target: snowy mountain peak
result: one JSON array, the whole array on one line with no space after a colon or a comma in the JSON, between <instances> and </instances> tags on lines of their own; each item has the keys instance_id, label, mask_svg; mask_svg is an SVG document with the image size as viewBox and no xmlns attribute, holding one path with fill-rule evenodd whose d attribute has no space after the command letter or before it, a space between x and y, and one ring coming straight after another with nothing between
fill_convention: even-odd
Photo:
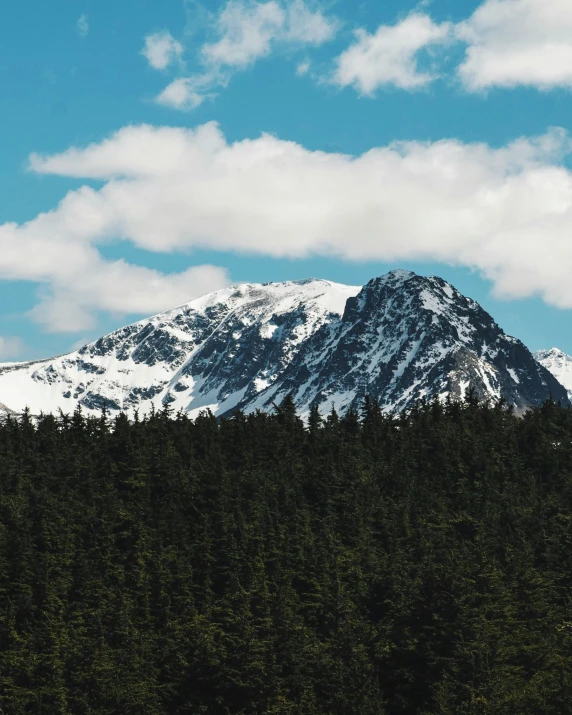
<instances>
[{"instance_id":1,"label":"snowy mountain peak","mask_svg":"<svg viewBox=\"0 0 572 715\"><path fill-rule=\"evenodd\" d=\"M238 407L245 410L268 409L292 392L302 414L314 403L325 413L333 406L341 412L361 401L366 394L377 398L385 410L407 409L419 398L447 395L462 397L470 384L480 397L503 398L518 408L542 402L550 393L566 402L566 391L519 341L507 336L479 305L436 276L426 278L409 271L397 270L370 281L363 287L347 286L319 279L260 284L249 283L231 286L114 332L70 354L45 361L0 365L0 401L7 411L19 412L28 405L33 413L71 411L79 404L86 412L147 410L169 404L194 416L207 407L220 416Z\"/></svg>"},{"instance_id":2,"label":"snowy mountain peak","mask_svg":"<svg viewBox=\"0 0 572 715\"><path fill-rule=\"evenodd\" d=\"M293 391L300 406L316 403L324 407L331 405L342 411L355 404L366 394L375 395L386 409L406 409L417 399L449 394L455 398L463 397L470 384L480 398L504 398L519 409L544 401L552 390L566 400L563 389L546 370L539 369L530 353L521 342L505 335L491 317L474 301L462 295L452 286L438 277L425 278L410 272L394 272L368 282L356 297L348 299L340 327L333 323L315 335L306 347L303 357L295 358L283 378L281 389ZM276 391L272 396L276 402L285 393ZM259 399L258 407L266 404Z\"/></svg>"},{"instance_id":3,"label":"snowy mountain peak","mask_svg":"<svg viewBox=\"0 0 572 715\"><path fill-rule=\"evenodd\" d=\"M539 350L534 355L537 361L542 365L566 388L569 397L572 401L572 357L555 347L547 350Z\"/></svg>"},{"instance_id":4,"label":"snowy mountain peak","mask_svg":"<svg viewBox=\"0 0 572 715\"><path fill-rule=\"evenodd\" d=\"M405 283L414 278L419 278L421 277L411 271L403 269L394 269L381 276L373 278L366 285L374 284L375 285L384 285L386 284L396 286Z\"/></svg>"},{"instance_id":5,"label":"snowy mountain peak","mask_svg":"<svg viewBox=\"0 0 572 715\"><path fill-rule=\"evenodd\" d=\"M560 364L565 363L572 361L572 357L568 355L558 348L557 347L553 347L549 349L543 349L536 351L535 356L537 359L550 360Z\"/></svg>"}]
</instances>

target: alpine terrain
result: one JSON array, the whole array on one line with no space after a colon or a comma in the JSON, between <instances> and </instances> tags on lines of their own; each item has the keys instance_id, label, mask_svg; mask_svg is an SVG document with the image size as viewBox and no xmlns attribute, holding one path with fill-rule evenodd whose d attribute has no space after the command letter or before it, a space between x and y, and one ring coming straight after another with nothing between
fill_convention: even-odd
<instances>
[{"instance_id":1,"label":"alpine terrain","mask_svg":"<svg viewBox=\"0 0 572 715\"><path fill-rule=\"evenodd\" d=\"M126 411L131 414L170 405L193 416L207 408L219 416L240 407L247 412L269 409L291 392L302 415L315 403L323 414L334 408L341 413L361 403L365 395L378 399L385 411L406 409L421 397L446 396L460 399L471 385L479 398L502 398L519 410L541 403L550 395L568 405L568 394L545 365L540 364L520 341L507 335L477 303L438 277L425 278L408 271L395 270L359 288L315 279L294 282L238 285L215 292L174 309L116 331L70 354L42 361L0 364L0 401L5 412L21 412L27 405L33 414L61 411L69 413L79 406L87 413Z\"/></svg>"},{"instance_id":2,"label":"alpine terrain","mask_svg":"<svg viewBox=\"0 0 572 715\"><path fill-rule=\"evenodd\" d=\"M572 400L572 357L557 348L537 351L534 355L537 361L553 374L554 376L567 390L569 398Z\"/></svg>"}]
</instances>

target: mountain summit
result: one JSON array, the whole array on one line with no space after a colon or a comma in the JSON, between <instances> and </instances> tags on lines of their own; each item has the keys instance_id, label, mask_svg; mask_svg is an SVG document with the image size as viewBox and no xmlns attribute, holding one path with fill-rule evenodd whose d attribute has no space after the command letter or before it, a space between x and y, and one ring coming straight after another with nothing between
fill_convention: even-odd
<instances>
[{"instance_id":1,"label":"mountain summit","mask_svg":"<svg viewBox=\"0 0 572 715\"><path fill-rule=\"evenodd\" d=\"M218 291L174 309L116 331L68 355L41 361L0 365L0 401L6 411L21 412L26 405L34 412L72 411L78 404L88 413L147 410L168 404L193 416L207 407L219 416L238 408L245 410L269 409L291 392L301 413L306 413L313 403L326 413L334 406L340 413L361 402L366 394L377 399L385 410L404 410L420 398L449 394L454 398L462 398L470 384L480 398L503 398L518 409L542 403L550 395L568 405L567 392L518 339L505 335L489 314L442 279L396 269L360 288L314 279L293 282L238 285Z\"/></svg>"},{"instance_id":2,"label":"mountain summit","mask_svg":"<svg viewBox=\"0 0 572 715\"><path fill-rule=\"evenodd\" d=\"M567 389L569 399L572 399L572 356L568 355L556 347L548 350L540 350L533 354L536 360L548 370L558 381L562 385Z\"/></svg>"}]
</instances>

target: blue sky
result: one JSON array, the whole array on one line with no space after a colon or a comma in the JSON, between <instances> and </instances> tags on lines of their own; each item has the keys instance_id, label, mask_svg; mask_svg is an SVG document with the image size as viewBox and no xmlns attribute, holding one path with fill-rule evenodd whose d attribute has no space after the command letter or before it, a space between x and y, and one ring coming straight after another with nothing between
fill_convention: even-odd
<instances>
[{"instance_id":1,"label":"blue sky","mask_svg":"<svg viewBox=\"0 0 572 715\"><path fill-rule=\"evenodd\" d=\"M522 339L532 349L556 345L572 353L571 311L572 305L572 181L569 132L572 113L572 8L567 0L434 1L421 3L290 0L212 2L131 0L57 0L53 3L7 0L0 6L0 293L0 359L28 359L60 353L126 323L180 303L229 282L285 280L315 276L358 285L396 266L440 275L480 302L506 331Z\"/></svg>"}]
</instances>

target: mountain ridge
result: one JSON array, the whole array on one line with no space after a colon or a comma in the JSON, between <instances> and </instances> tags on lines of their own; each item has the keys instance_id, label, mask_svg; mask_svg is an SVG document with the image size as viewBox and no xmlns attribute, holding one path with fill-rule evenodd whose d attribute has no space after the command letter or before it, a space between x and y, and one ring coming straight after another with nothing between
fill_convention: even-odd
<instances>
[{"instance_id":1,"label":"mountain ridge","mask_svg":"<svg viewBox=\"0 0 572 715\"><path fill-rule=\"evenodd\" d=\"M78 406L90 413L147 410L167 405L195 416L205 408L220 416L239 408L247 412L269 409L291 392L302 415L316 404L324 414L333 407L342 413L368 395L378 399L384 411L408 409L417 399L448 395L457 400L463 397L470 383L480 398L504 399L519 410L544 401L550 394L569 405L567 392L519 340L506 335L487 312L438 276L424 277L399 268L361 286L347 286L320 278L261 284L236 284L117 330L69 354L43 360L0 364L0 401L8 411L20 412L27 405L32 412L70 412Z\"/></svg>"}]
</instances>

